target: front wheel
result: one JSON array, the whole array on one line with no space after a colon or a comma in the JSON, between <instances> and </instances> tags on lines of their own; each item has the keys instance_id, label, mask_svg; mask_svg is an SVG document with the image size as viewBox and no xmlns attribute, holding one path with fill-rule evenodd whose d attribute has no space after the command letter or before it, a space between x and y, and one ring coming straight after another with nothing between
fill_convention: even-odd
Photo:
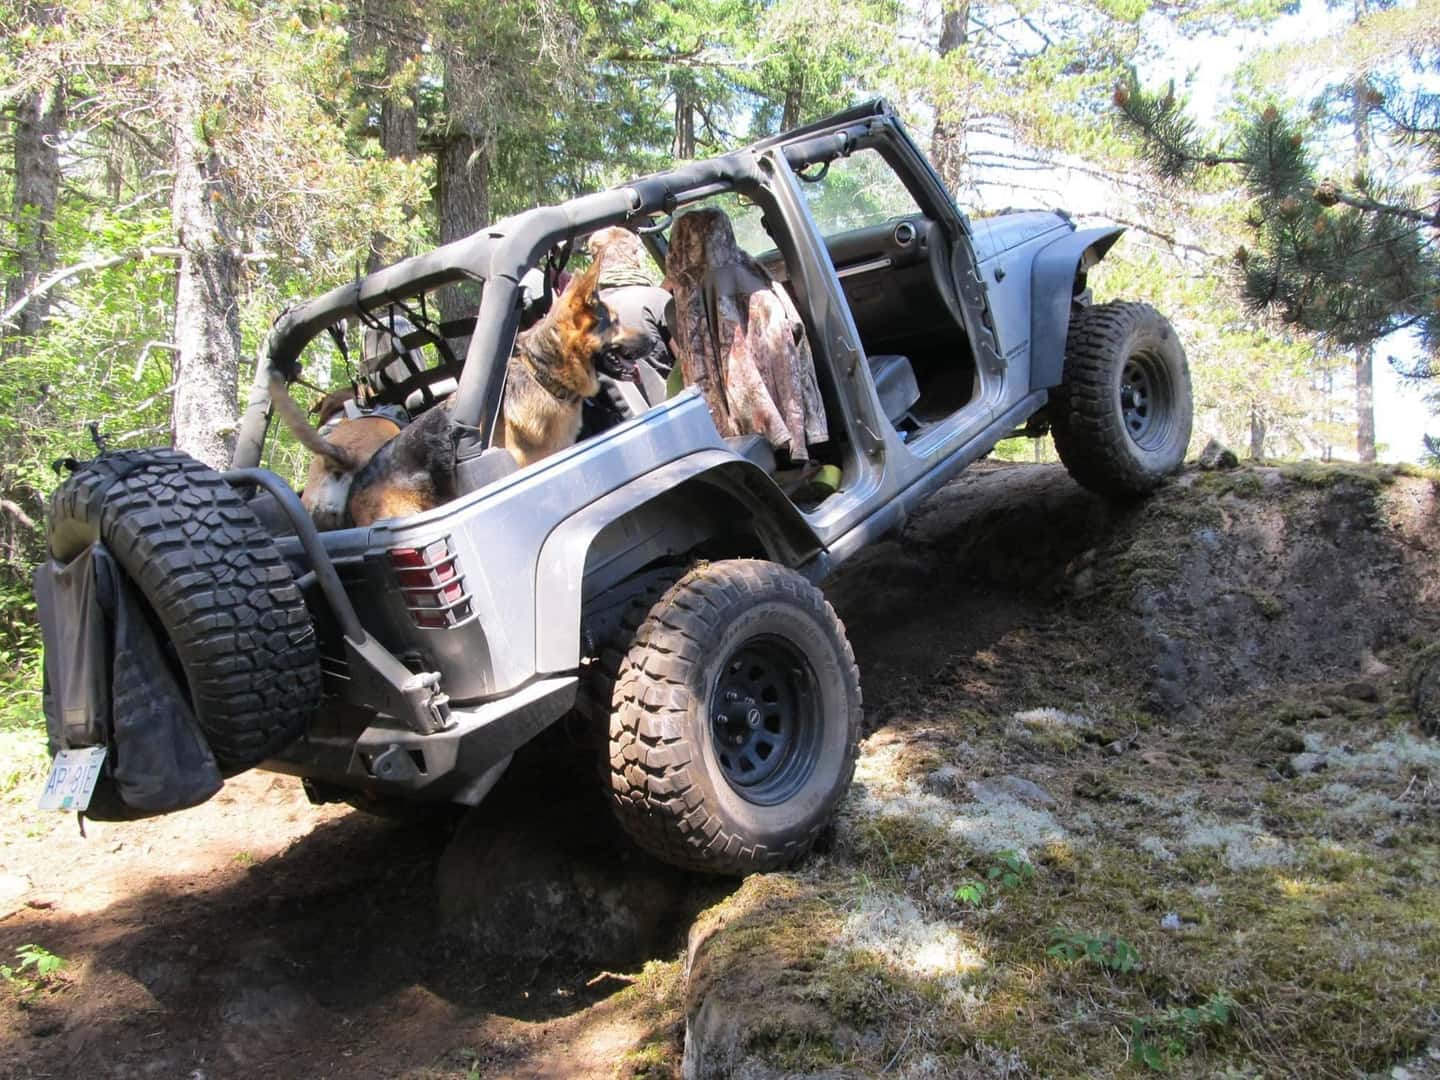
<instances>
[{"instance_id":1,"label":"front wheel","mask_svg":"<svg viewBox=\"0 0 1440 1080\"><path fill-rule=\"evenodd\" d=\"M1193 406L1190 377L1185 352L1172 326L1159 312L1145 304L1114 302L1082 309L1072 317L1067 340L1064 380L1053 393L1051 411L1052 431L1057 451L1068 471L1082 485L1100 493L1121 498L1146 495L1183 463L1191 434Z\"/></svg>"},{"instance_id":2,"label":"front wheel","mask_svg":"<svg viewBox=\"0 0 1440 1080\"><path fill-rule=\"evenodd\" d=\"M835 811L853 776L861 713L860 679L842 624L819 590L794 571L763 561L733 560L699 565L670 587L649 612L631 641L614 688L609 739L612 804L620 824L643 849L681 868L736 875L787 865L809 850Z\"/></svg>"}]
</instances>

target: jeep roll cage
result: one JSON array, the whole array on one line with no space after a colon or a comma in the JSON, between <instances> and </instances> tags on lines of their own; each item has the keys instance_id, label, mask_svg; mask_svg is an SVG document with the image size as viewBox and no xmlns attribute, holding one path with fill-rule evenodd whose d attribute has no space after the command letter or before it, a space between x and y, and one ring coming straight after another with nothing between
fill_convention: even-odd
<instances>
[{"instance_id":1,"label":"jeep roll cage","mask_svg":"<svg viewBox=\"0 0 1440 1080\"><path fill-rule=\"evenodd\" d=\"M482 286L477 315L438 325L469 338L454 397L453 416L458 434L457 479L461 493L471 490L489 474L466 469L486 448L499 415L506 366L519 327L522 307L521 278L553 249L610 225L636 226L709 196L731 192L754 197L768 207L778 195L764 191L778 163L770 151L780 149L786 167L804 182L804 170L872 146L886 159L928 217L940 223L952 241L962 239L963 229L940 180L885 101L875 100L720 156L650 175L613 189L522 212L464 238L364 276L283 312L275 321L262 348L239 431L233 467L258 467L271 413L268 386L273 372L292 382L300 375L299 357L310 342L350 317L372 327L384 326L381 314L443 287L470 282ZM796 239L781 224L777 244L790 266L804 261L794 258ZM415 331L415 342L433 342L447 352L442 336L423 325ZM948 297L968 331L976 314L957 297ZM794 284L806 292L803 267ZM835 357L836 362L854 362L853 357ZM791 208L806 213L802 201Z\"/></svg>"}]
</instances>

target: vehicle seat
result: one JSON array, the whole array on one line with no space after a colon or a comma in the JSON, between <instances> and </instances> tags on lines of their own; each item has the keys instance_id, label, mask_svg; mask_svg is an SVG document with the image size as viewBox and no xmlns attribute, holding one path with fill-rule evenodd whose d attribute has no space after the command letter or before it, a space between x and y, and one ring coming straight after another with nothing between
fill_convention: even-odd
<instances>
[{"instance_id":1,"label":"vehicle seat","mask_svg":"<svg viewBox=\"0 0 1440 1080\"><path fill-rule=\"evenodd\" d=\"M868 362L883 412L892 425L899 425L919 400L920 391L910 360L904 356L889 354L868 356Z\"/></svg>"},{"instance_id":2,"label":"vehicle seat","mask_svg":"<svg viewBox=\"0 0 1440 1080\"><path fill-rule=\"evenodd\" d=\"M666 262L667 282L673 296L672 345L685 385L698 387L723 438L758 433L776 450L787 450L793 463L808 462L810 446L829 440L828 423L804 326L788 296L756 261L737 245L729 218L717 208L701 208L678 217L671 228Z\"/></svg>"}]
</instances>

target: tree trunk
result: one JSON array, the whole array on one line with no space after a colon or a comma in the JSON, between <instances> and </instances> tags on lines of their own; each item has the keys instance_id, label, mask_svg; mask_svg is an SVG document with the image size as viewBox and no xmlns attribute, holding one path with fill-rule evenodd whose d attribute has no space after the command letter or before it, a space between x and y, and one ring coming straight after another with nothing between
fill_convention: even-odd
<instances>
[{"instance_id":1,"label":"tree trunk","mask_svg":"<svg viewBox=\"0 0 1440 1080\"><path fill-rule=\"evenodd\" d=\"M1373 344L1366 343L1356 347L1354 359L1356 406L1356 445L1358 461L1367 463L1374 462L1376 458L1374 405L1373 400ZM1369 110L1367 103L1369 76L1367 71L1356 77L1353 96L1352 115L1357 165L1360 171L1367 171L1372 144ZM1358 24L1369 11L1369 0L1355 0L1353 11L1353 22Z\"/></svg>"},{"instance_id":2,"label":"tree trunk","mask_svg":"<svg viewBox=\"0 0 1440 1080\"><path fill-rule=\"evenodd\" d=\"M489 147L480 122L481 108L476 98L481 81L480 73L467 72L466 64L472 58L451 54L446 61L444 92L447 130L437 158L437 195L440 242L444 244L469 236L489 223ZM436 298L442 318L447 321L475 317L477 300L465 286L453 285L441 289ZM468 346L468 335L451 339L451 346L462 354Z\"/></svg>"},{"instance_id":3,"label":"tree trunk","mask_svg":"<svg viewBox=\"0 0 1440 1080\"><path fill-rule=\"evenodd\" d=\"M55 267L56 253L53 227L60 181L59 153L57 139L63 119L64 88L58 83L23 97L16 106L14 118L14 180L13 211L18 271L6 284L6 307L28 293L39 279ZM4 327L3 356L24 353L49 314L49 297L37 297L18 314L15 327Z\"/></svg>"},{"instance_id":4,"label":"tree trunk","mask_svg":"<svg viewBox=\"0 0 1440 1080\"><path fill-rule=\"evenodd\" d=\"M1267 427L1262 412L1256 405L1252 404L1249 417L1250 437L1250 458L1254 460L1263 460L1265 456L1264 452Z\"/></svg>"},{"instance_id":5,"label":"tree trunk","mask_svg":"<svg viewBox=\"0 0 1440 1080\"><path fill-rule=\"evenodd\" d=\"M470 132L452 130L445 140L438 162L439 226L441 244L466 237L485 226L489 219L488 189L489 171L488 153L480 139Z\"/></svg>"},{"instance_id":6,"label":"tree trunk","mask_svg":"<svg viewBox=\"0 0 1440 1080\"><path fill-rule=\"evenodd\" d=\"M694 159L695 155L694 111L688 92L684 86L676 85L675 91L674 135L672 141L672 157L678 161Z\"/></svg>"},{"instance_id":7,"label":"tree trunk","mask_svg":"<svg viewBox=\"0 0 1440 1080\"><path fill-rule=\"evenodd\" d=\"M1355 348L1355 370L1357 437L1356 445L1358 461L1372 464L1376 459L1376 439L1373 394L1373 347L1368 344Z\"/></svg>"},{"instance_id":8,"label":"tree trunk","mask_svg":"<svg viewBox=\"0 0 1440 1080\"><path fill-rule=\"evenodd\" d=\"M394 83L416 56L416 36L412 36L413 8L402 4L391 5L382 0L366 5L367 25L365 30L367 41L383 50L384 60L383 93L380 106L379 125L379 144L388 158L410 160L419 154L419 131L418 112L413 91L402 100L395 93ZM394 258L386 251L393 240L381 231L372 234L366 272L373 272ZM414 208L405 206L406 217L413 215Z\"/></svg>"},{"instance_id":9,"label":"tree trunk","mask_svg":"<svg viewBox=\"0 0 1440 1080\"><path fill-rule=\"evenodd\" d=\"M945 186L953 193L960 188L966 157L966 134L964 128L964 118L953 86L937 87L931 150L932 160ZM946 3L943 8L937 52L942 59L967 45L970 0Z\"/></svg>"},{"instance_id":10,"label":"tree trunk","mask_svg":"<svg viewBox=\"0 0 1440 1080\"><path fill-rule=\"evenodd\" d=\"M781 131L787 131L799 126L801 121L804 87L804 75L803 70L794 70L787 88L782 110L781 125Z\"/></svg>"},{"instance_id":11,"label":"tree trunk","mask_svg":"<svg viewBox=\"0 0 1440 1080\"><path fill-rule=\"evenodd\" d=\"M175 447L214 467L227 468L234 451L238 413L237 387L240 347L238 292L241 263L225 229L219 164L213 152L196 135L200 91L194 83L179 87L180 109L173 129L174 177L171 206L173 227L181 250L176 283L174 342L176 346L173 426Z\"/></svg>"},{"instance_id":12,"label":"tree trunk","mask_svg":"<svg viewBox=\"0 0 1440 1080\"><path fill-rule=\"evenodd\" d=\"M467 70L474 58L456 51L446 57L443 93L446 117L446 133L437 163L439 233L441 244L465 238L489 222L489 149L480 120L482 101L476 100L482 80L481 73Z\"/></svg>"}]
</instances>

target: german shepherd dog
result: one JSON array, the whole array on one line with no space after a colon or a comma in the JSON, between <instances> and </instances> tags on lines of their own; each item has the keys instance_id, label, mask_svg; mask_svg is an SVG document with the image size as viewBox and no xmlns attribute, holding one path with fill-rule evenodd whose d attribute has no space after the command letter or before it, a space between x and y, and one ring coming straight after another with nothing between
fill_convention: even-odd
<instances>
[{"instance_id":1,"label":"german shepherd dog","mask_svg":"<svg viewBox=\"0 0 1440 1080\"><path fill-rule=\"evenodd\" d=\"M598 371L617 379L633 380L636 375L635 355L647 346L644 333L623 327L595 291L602 262L598 260L572 282L540 321L519 336L507 370L502 414L491 445L505 447L522 467L573 445L580 431L583 400L599 393ZM376 416L341 422L327 439L312 427L278 375L269 387L276 411L301 443L316 456L302 501L320 529L361 526L386 518L406 516L437 506L455 497L455 447L451 429L449 402L433 408L397 434L393 422Z\"/></svg>"}]
</instances>

